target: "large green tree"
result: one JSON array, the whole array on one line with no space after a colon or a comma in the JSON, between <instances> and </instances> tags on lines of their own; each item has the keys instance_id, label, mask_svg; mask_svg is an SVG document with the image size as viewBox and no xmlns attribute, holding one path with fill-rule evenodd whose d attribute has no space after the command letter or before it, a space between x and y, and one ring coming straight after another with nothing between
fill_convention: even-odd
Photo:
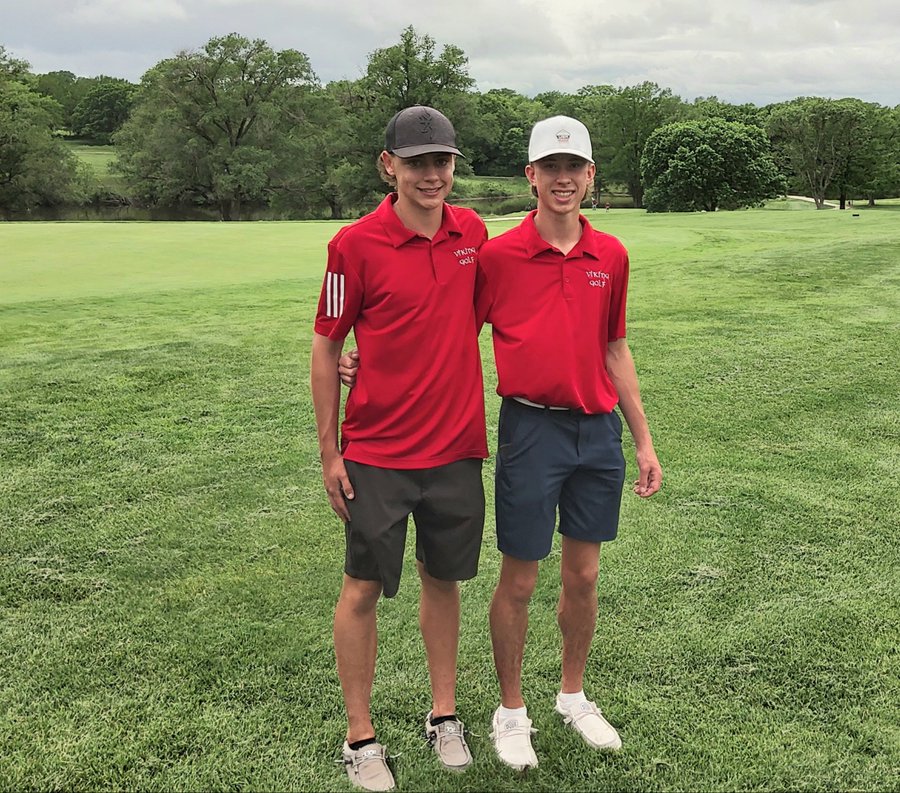
<instances>
[{"instance_id":1,"label":"large green tree","mask_svg":"<svg viewBox=\"0 0 900 793\"><path fill-rule=\"evenodd\" d=\"M831 191L845 187L858 177L870 136L869 115L864 103L855 99L834 100L816 97L803 97L767 108L768 113L767 128L773 144L780 167L789 176L794 187L811 196L818 208L822 208Z\"/></svg>"},{"instance_id":2,"label":"large green tree","mask_svg":"<svg viewBox=\"0 0 900 793\"><path fill-rule=\"evenodd\" d=\"M0 82L11 81L17 81L21 82L26 80L29 74L30 65L27 61L14 57L4 46L0 45Z\"/></svg>"},{"instance_id":3,"label":"large green tree","mask_svg":"<svg viewBox=\"0 0 900 793\"><path fill-rule=\"evenodd\" d=\"M34 80L34 88L40 93L52 98L60 105L61 113L59 120L59 126L64 129L71 130L73 113L77 105L85 96L99 81L113 78L97 77L80 77L69 71L61 70L35 75Z\"/></svg>"},{"instance_id":4,"label":"large green tree","mask_svg":"<svg viewBox=\"0 0 900 793\"><path fill-rule=\"evenodd\" d=\"M652 133L648 139L642 159L642 173L646 184L645 203L649 211L710 211L754 206L783 192L784 182L772 159L766 134L762 128L716 118L698 121L677 122L663 126Z\"/></svg>"},{"instance_id":5,"label":"large green tree","mask_svg":"<svg viewBox=\"0 0 900 793\"><path fill-rule=\"evenodd\" d=\"M119 148L119 167L137 194L146 202L159 205L215 206L224 220L238 219L246 205L267 204L283 185L293 181L306 164L296 157L296 140L311 130L304 104L319 87L306 55L295 50L274 51L266 42L234 34L213 38L200 51L185 51L156 65L144 75L131 115L115 138Z\"/></svg>"},{"instance_id":6,"label":"large green tree","mask_svg":"<svg viewBox=\"0 0 900 793\"><path fill-rule=\"evenodd\" d=\"M368 207L378 200L377 194L360 194L359 184L364 183L362 164L348 158L357 145L352 132L351 117L341 104L341 89L336 83L324 89L311 92L303 104L303 123L295 126L285 143L291 159L303 165L286 174L273 195L272 204L277 208L287 207L309 216L318 216L326 209L332 219L340 219L362 207ZM364 165L367 173L373 171L373 163L369 162Z\"/></svg>"},{"instance_id":7,"label":"large green tree","mask_svg":"<svg viewBox=\"0 0 900 793\"><path fill-rule=\"evenodd\" d=\"M85 174L75 159L54 135L60 114L59 103L34 91L27 63L14 58L0 46L0 210L7 216L13 212L80 201L84 198L87 183Z\"/></svg>"},{"instance_id":8,"label":"large green tree","mask_svg":"<svg viewBox=\"0 0 900 793\"><path fill-rule=\"evenodd\" d=\"M644 184L641 168L641 158L648 138L660 126L679 119L683 113L682 101L668 89L660 88L656 83L644 82L638 85L616 88L609 86L586 86L579 91L580 100L577 114L589 128L601 156L601 170L605 171L608 180L624 183L636 208L644 205Z\"/></svg>"},{"instance_id":9,"label":"large green tree","mask_svg":"<svg viewBox=\"0 0 900 793\"><path fill-rule=\"evenodd\" d=\"M749 103L735 104L720 100L715 96L698 97L689 105L685 106L685 119L720 118L727 121L734 121L746 124L763 127L765 123L760 110L757 106Z\"/></svg>"},{"instance_id":10,"label":"large green tree","mask_svg":"<svg viewBox=\"0 0 900 793\"><path fill-rule=\"evenodd\" d=\"M428 105L443 110L459 96L472 88L474 81L468 74L468 61L463 51L455 45L446 45L436 54L436 42L431 36L419 34L411 25L402 31L398 44L370 53L362 88L370 92L374 105L390 115L397 111L416 104Z\"/></svg>"},{"instance_id":11,"label":"large green tree","mask_svg":"<svg viewBox=\"0 0 900 793\"><path fill-rule=\"evenodd\" d=\"M127 119L134 101L136 86L122 79L104 77L96 82L74 108L71 118L71 130L76 136L88 139L100 144L108 144L113 134L119 130Z\"/></svg>"},{"instance_id":12,"label":"large green tree","mask_svg":"<svg viewBox=\"0 0 900 793\"><path fill-rule=\"evenodd\" d=\"M500 175L504 176L521 175L526 163L527 146L531 128L535 122L547 114L546 106L536 100L529 99L510 89L493 89L475 96L476 116L467 131L468 153L473 168L479 175Z\"/></svg>"},{"instance_id":13,"label":"large green tree","mask_svg":"<svg viewBox=\"0 0 900 793\"><path fill-rule=\"evenodd\" d=\"M841 209L845 208L849 198L863 196L873 205L878 196L897 195L900 190L900 158L898 154L898 141L900 137L896 113L886 107L853 99L843 101L855 107L862 114L862 119L848 149L843 168L838 171L833 182L833 191L837 193Z\"/></svg>"},{"instance_id":14,"label":"large green tree","mask_svg":"<svg viewBox=\"0 0 900 793\"><path fill-rule=\"evenodd\" d=\"M365 74L357 81L342 81L328 85L328 92L337 103L340 113L336 118L337 135L328 148L330 161L318 166L327 172L323 179L334 200L343 207L370 208L373 200L387 189L376 174L375 161L384 144L384 130L390 118L398 111L415 104L429 105L445 113L454 123L461 149L466 152L469 130L474 132L477 109L471 89L474 83L468 72L468 61L462 50L452 45L446 45L438 52L433 37L418 34L412 26L403 30L397 44L370 53ZM457 173L471 172L467 160L458 160Z\"/></svg>"},{"instance_id":15,"label":"large green tree","mask_svg":"<svg viewBox=\"0 0 900 793\"><path fill-rule=\"evenodd\" d=\"M854 195L866 198L870 206L874 206L878 198L900 195L900 106L890 108L879 106L872 106L870 146L866 158L872 166L858 176L851 188Z\"/></svg>"}]
</instances>

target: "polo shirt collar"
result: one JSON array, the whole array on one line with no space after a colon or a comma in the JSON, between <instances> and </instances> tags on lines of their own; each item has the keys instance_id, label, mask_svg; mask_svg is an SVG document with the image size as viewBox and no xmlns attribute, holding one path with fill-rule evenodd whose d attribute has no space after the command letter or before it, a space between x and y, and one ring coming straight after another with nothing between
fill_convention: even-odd
<instances>
[{"instance_id":1,"label":"polo shirt collar","mask_svg":"<svg viewBox=\"0 0 900 793\"><path fill-rule=\"evenodd\" d=\"M531 259L546 251L559 251L541 237L536 228L534 220L537 210L532 210L526 217L521 225L526 254ZM581 237L572 250L567 254L565 258L575 258L587 255L595 259L600 260L600 254L592 227L584 215L579 215L579 219L582 229Z\"/></svg>"},{"instance_id":2,"label":"polo shirt collar","mask_svg":"<svg viewBox=\"0 0 900 793\"><path fill-rule=\"evenodd\" d=\"M381 222L393 247L398 248L420 235L406 227L394 211L393 206L398 197L397 193L388 194L374 212ZM442 210L442 220L440 228L433 238L432 243L436 243L450 236L462 236L463 232L448 205L444 203Z\"/></svg>"}]
</instances>

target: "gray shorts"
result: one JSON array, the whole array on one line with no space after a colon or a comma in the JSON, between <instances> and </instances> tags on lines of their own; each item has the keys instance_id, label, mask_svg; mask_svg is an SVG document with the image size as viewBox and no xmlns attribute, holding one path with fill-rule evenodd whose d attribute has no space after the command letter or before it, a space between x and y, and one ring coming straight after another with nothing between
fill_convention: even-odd
<instances>
[{"instance_id":1,"label":"gray shorts","mask_svg":"<svg viewBox=\"0 0 900 793\"><path fill-rule=\"evenodd\" d=\"M625 471L625 462L621 446L622 422L616 412L589 415L580 412L532 407L507 398L502 401L499 422L495 485L495 505L498 549L503 553L521 560L534 561L545 558L551 550L558 508L560 534L589 543L615 540Z\"/></svg>"},{"instance_id":2,"label":"gray shorts","mask_svg":"<svg viewBox=\"0 0 900 793\"><path fill-rule=\"evenodd\" d=\"M345 524L346 548L344 573L356 579L382 581L384 597L393 597L397 592L401 575L409 514L413 516L416 528L416 557L430 576L439 580L458 581L473 578L477 572L483 532L485 509L481 459L464 459L447 465L425 469L387 469L344 460L356 497L347 503L351 521Z\"/></svg>"}]
</instances>

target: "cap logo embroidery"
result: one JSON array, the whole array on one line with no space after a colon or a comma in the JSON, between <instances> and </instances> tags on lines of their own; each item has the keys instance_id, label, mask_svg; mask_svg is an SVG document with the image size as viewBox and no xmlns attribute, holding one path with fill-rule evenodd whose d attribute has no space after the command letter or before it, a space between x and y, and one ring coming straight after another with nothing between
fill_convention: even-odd
<instances>
[{"instance_id":1,"label":"cap logo embroidery","mask_svg":"<svg viewBox=\"0 0 900 793\"><path fill-rule=\"evenodd\" d=\"M418 119L421 135L428 137L429 142L433 140L434 133L433 128L432 117L430 113L426 112L419 115Z\"/></svg>"},{"instance_id":2,"label":"cap logo embroidery","mask_svg":"<svg viewBox=\"0 0 900 793\"><path fill-rule=\"evenodd\" d=\"M568 145L570 140L570 133L564 130L560 130L556 135L557 140L560 145Z\"/></svg>"}]
</instances>

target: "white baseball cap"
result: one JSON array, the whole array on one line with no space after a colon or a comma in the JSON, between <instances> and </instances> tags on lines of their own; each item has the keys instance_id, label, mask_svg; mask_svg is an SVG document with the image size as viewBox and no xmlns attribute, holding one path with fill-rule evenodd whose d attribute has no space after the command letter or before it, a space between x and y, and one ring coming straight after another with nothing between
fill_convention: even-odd
<instances>
[{"instance_id":1,"label":"white baseball cap","mask_svg":"<svg viewBox=\"0 0 900 793\"><path fill-rule=\"evenodd\" d=\"M575 155L593 163L591 142L589 132L583 123L573 118L561 115L548 118L538 122L534 126L531 133L528 150L529 162L534 162L548 156L559 153Z\"/></svg>"}]
</instances>

